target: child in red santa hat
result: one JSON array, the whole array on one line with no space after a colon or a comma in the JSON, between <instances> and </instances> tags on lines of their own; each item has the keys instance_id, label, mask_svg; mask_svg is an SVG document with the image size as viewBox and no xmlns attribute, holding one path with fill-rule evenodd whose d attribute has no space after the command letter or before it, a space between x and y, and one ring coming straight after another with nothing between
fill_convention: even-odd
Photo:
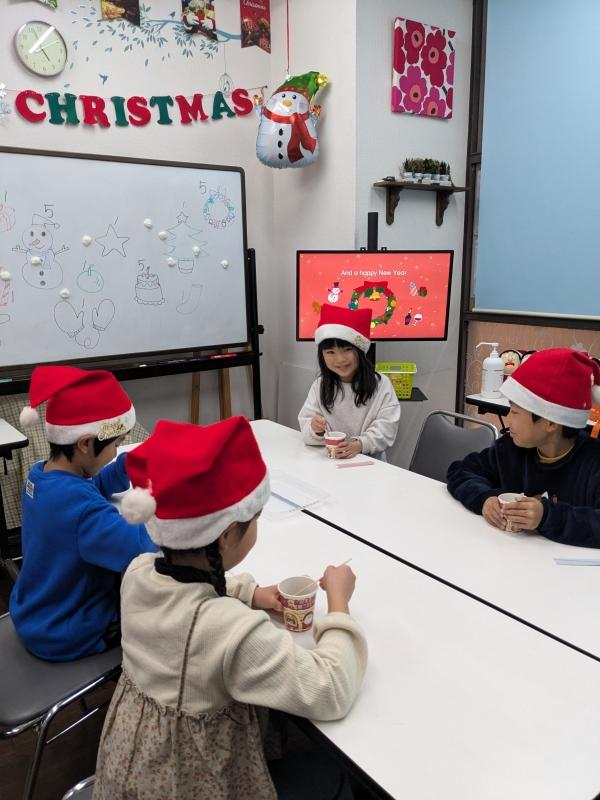
<instances>
[{"instance_id":1,"label":"child in red santa hat","mask_svg":"<svg viewBox=\"0 0 600 800\"><path fill-rule=\"evenodd\" d=\"M132 403L112 374L104 371L86 371L68 366L45 366L34 369L30 386L30 405L21 414L21 424L26 427L39 419L34 407L46 401L45 430L50 446L50 458L33 466L22 491L23 513L22 531L23 565L10 598L10 612L17 631L28 650L43 659L65 661L101 652L120 643L119 618L118 574L125 570L132 559L144 552L156 550L143 525L130 525L108 501L111 495L129 489L123 454L110 464L116 455L116 448L135 423L135 413Z\"/></svg>"},{"instance_id":2,"label":"child in red santa hat","mask_svg":"<svg viewBox=\"0 0 600 800\"><path fill-rule=\"evenodd\" d=\"M482 514L490 524L502 530L523 531L536 530L545 537L562 543L590 547L600 547L600 442L590 437L585 430L592 403L600 401L600 365L584 353L564 348L556 348L535 352L502 385L501 390L511 403L508 418L509 433L481 453L474 453L449 467L447 479L448 490L470 510ZM505 492L522 493L522 498L501 508L497 496Z\"/></svg>"},{"instance_id":3,"label":"child in red santa hat","mask_svg":"<svg viewBox=\"0 0 600 800\"><path fill-rule=\"evenodd\" d=\"M122 501L122 511L129 519L146 520L153 540L162 548L161 556L142 555L131 564L121 583L123 672L107 715L97 761L94 800L123 800L134 797L180 800L256 798L275 800L278 795L265 759L256 706L270 708L320 720L344 717L356 697L366 667L367 651L365 639L347 609L356 578L347 566L326 568L322 584L328 596L329 613L315 624L316 648L311 652L294 644L292 634L274 625L263 609L280 609L275 586L260 588L249 574L225 578L225 572L240 563L257 541L257 519L270 494L267 471L248 421L240 416L206 427L160 420L150 438L127 455L127 468L135 488ZM328 797L348 797L339 791L340 775L337 771L337 787ZM327 797L318 791L294 796ZM304 771L304 778L311 775L312 763Z\"/></svg>"},{"instance_id":4,"label":"child in red santa hat","mask_svg":"<svg viewBox=\"0 0 600 800\"><path fill-rule=\"evenodd\" d=\"M309 445L324 445L325 430L345 432L347 439L335 448L335 457L345 459L363 453L385 460L385 451L395 443L400 416L400 405L389 378L377 372L366 356L370 343L370 328L372 313L371 309L351 309L324 304L321 309L320 321L315 333L320 371L320 375L313 383L298 418L304 442Z\"/></svg>"}]
</instances>

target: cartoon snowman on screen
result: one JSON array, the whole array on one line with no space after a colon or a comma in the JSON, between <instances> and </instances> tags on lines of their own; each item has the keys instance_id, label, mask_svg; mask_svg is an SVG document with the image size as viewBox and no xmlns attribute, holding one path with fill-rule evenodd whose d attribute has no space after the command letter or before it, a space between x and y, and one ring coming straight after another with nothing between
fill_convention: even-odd
<instances>
[{"instance_id":1,"label":"cartoon snowman on screen","mask_svg":"<svg viewBox=\"0 0 600 800\"><path fill-rule=\"evenodd\" d=\"M55 288L61 284L63 279L63 272L60 263L56 261L55 256L67 251L69 247L63 246L60 250L54 251L53 246L54 230L61 226L38 214L33 214L31 224L23 231L21 239L23 246L18 245L12 249L15 251L25 253L27 258L22 268L23 277L27 283L35 288L48 289Z\"/></svg>"},{"instance_id":2,"label":"cartoon snowman on screen","mask_svg":"<svg viewBox=\"0 0 600 800\"><path fill-rule=\"evenodd\" d=\"M315 71L311 71L299 76L290 77L272 94L265 107L260 98L255 96L256 109L260 120L257 138L256 151L258 159L267 166L279 168L300 167L312 164L318 157L320 149L315 126L321 111L321 106L311 104L312 98L320 88L324 88L328 83L327 77Z\"/></svg>"}]
</instances>

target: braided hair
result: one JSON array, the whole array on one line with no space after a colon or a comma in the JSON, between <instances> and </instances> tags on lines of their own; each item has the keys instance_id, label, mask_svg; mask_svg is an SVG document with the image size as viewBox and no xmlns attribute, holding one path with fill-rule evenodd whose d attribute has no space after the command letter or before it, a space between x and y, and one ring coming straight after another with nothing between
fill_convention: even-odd
<instances>
[{"instance_id":1,"label":"braided hair","mask_svg":"<svg viewBox=\"0 0 600 800\"><path fill-rule=\"evenodd\" d=\"M222 558L219 548L219 541L215 540L204 548L205 553L210 566L210 576L211 582L216 591L219 596L226 596L226 584Z\"/></svg>"},{"instance_id":2,"label":"braided hair","mask_svg":"<svg viewBox=\"0 0 600 800\"><path fill-rule=\"evenodd\" d=\"M163 545L162 549L164 557L167 564L174 565L173 554L178 553L205 554L209 565L209 571L198 570L196 574L206 576L204 580L208 579L219 596L226 596L226 582L223 562L219 547L219 540L217 539L205 547L197 548L189 548L184 551L176 551ZM252 520L237 523L237 531L240 539L244 536Z\"/></svg>"}]
</instances>

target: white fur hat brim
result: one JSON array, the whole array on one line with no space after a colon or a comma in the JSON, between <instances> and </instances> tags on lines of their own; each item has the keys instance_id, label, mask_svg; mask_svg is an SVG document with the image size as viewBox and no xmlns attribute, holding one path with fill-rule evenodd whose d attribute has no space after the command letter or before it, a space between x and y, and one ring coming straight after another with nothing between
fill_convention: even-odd
<instances>
[{"instance_id":1,"label":"white fur hat brim","mask_svg":"<svg viewBox=\"0 0 600 800\"><path fill-rule=\"evenodd\" d=\"M351 327L339 324L323 324L318 327L315 332L315 340L317 344L328 339L336 339L348 342L366 353L371 345L371 341Z\"/></svg>"},{"instance_id":2,"label":"white fur hat brim","mask_svg":"<svg viewBox=\"0 0 600 800\"><path fill-rule=\"evenodd\" d=\"M207 546L219 538L225 529L235 522L249 522L264 506L270 497L270 485L268 472L263 479L250 494L231 506L200 517L180 519L162 519L154 515L147 523L146 527L151 538L160 547L165 547L177 550L193 549Z\"/></svg>"},{"instance_id":3,"label":"white fur hat brim","mask_svg":"<svg viewBox=\"0 0 600 800\"><path fill-rule=\"evenodd\" d=\"M513 377L509 377L500 388L501 393L510 401L524 409L542 418L571 428L580 429L586 426L589 416L590 410L570 408L543 399L528 389Z\"/></svg>"},{"instance_id":4,"label":"white fur hat brim","mask_svg":"<svg viewBox=\"0 0 600 800\"><path fill-rule=\"evenodd\" d=\"M103 441L126 434L134 427L136 419L135 409L132 405L128 411L110 419L72 425L57 425L45 421L45 427L46 437L49 442L61 445L74 444L83 436L93 436Z\"/></svg>"}]
</instances>

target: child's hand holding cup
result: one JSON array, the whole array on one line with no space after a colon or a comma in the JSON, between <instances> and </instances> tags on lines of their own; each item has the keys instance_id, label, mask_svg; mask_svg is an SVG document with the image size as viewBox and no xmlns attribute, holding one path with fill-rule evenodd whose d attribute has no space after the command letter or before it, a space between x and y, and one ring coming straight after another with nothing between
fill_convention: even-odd
<instances>
[{"instance_id":1,"label":"child's hand holding cup","mask_svg":"<svg viewBox=\"0 0 600 800\"><path fill-rule=\"evenodd\" d=\"M337 458L337 447L346 442L346 434L339 431L326 431L324 437L324 442L330 458Z\"/></svg>"},{"instance_id":2,"label":"child's hand holding cup","mask_svg":"<svg viewBox=\"0 0 600 800\"><path fill-rule=\"evenodd\" d=\"M508 492L498 495L498 501L501 508L501 512L504 518L503 508L508 505L520 501L524 497L522 493ZM508 532L518 532L519 529L513 527L511 520L507 518L506 522L506 526L505 530Z\"/></svg>"}]
</instances>

